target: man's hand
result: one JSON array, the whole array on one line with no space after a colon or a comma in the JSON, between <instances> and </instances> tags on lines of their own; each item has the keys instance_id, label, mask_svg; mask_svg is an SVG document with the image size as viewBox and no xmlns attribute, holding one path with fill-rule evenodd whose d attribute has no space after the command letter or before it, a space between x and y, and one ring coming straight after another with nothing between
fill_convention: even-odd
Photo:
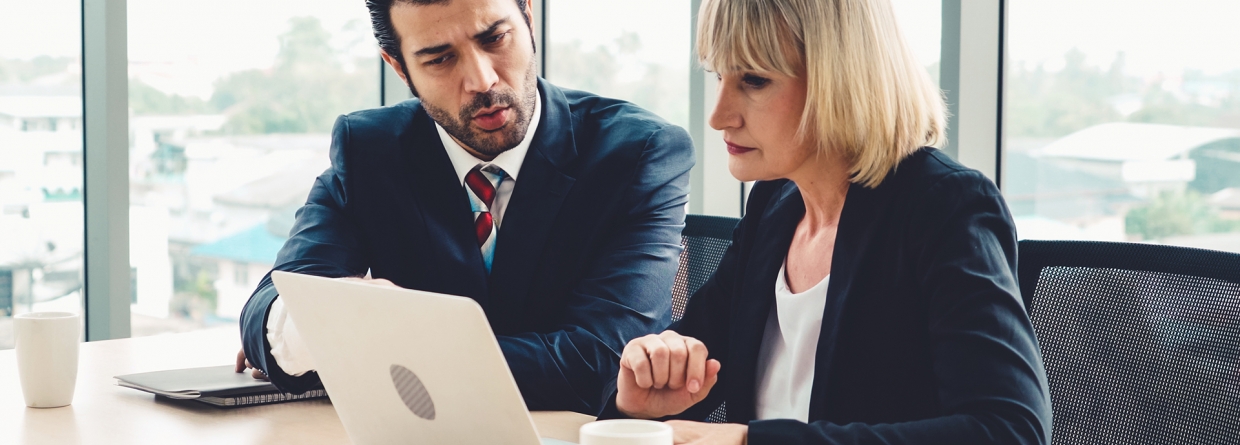
<instances>
[{"instance_id":1,"label":"man's hand","mask_svg":"<svg viewBox=\"0 0 1240 445\"><path fill-rule=\"evenodd\" d=\"M235 372L240 373L247 369L251 369L251 375L254 379L265 380L269 380L262 370L252 366L246 358L244 348L237 353L235 368Z\"/></svg>"},{"instance_id":2,"label":"man's hand","mask_svg":"<svg viewBox=\"0 0 1240 445\"><path fill-rule=\"evenodd\" d=\"M693 445L702 444L743 445L747 444L747 425L737 424L719 424L674 420L665 422L673 428L673 438L675 444L684 444Z\"/></svg>"},{"instance_id":3,"label":"man's hand","mask_svg":"<svg viewBox=\"0 0 1240 445\"><path fill-rule=\"evenodd\" d=\"M708 350L702 342L669 330L657 335L652 334L630 341L622 352L620 373L618 378L616 403L619 411L631 417L648 419L678 414L704 399L717 381L721 363L713 359L708 360Z\"/></svg>"}]
</instances>

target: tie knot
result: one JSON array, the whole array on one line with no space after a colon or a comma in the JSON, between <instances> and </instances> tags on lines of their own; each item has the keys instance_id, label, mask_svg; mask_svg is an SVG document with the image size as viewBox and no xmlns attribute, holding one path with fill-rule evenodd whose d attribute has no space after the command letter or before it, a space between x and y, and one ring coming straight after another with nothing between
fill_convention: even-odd
<instances>
[{"instance_id":1,"label":"tie knot","mask_svg":"<svg viewBox=\"0 0 1240 445\"><path fill-rule=\"evenodd\" d=\"M490 169L494 166L488 166L484 168L480 165L472 169L465 177L465 183L479 200L480 200L487 206L488 210L493 204L495 193L495 188L491 181L483 171L485 169ZM488 172L494 174L493 170ZM499 174L502 175L502 169Z\"/></svg>"}]
</instances>

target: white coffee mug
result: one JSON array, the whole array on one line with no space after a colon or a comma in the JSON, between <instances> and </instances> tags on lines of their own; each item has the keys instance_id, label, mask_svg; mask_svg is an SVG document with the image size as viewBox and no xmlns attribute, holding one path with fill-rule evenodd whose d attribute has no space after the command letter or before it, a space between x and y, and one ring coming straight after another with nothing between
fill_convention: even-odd
<instances>
[{"instance_id":1,"label":"white coffee mug","mask_svg":"<svg viewBox=\"0 0 1240 445\"><path fill-rule=\"evenodd\" d=\"M34 312L14 316L15 346L23 395L27 406L34 408L50 408L66 406L71 403L76 383L80 329L80 320L77 314L65 312Z\"/></svg>"},{"instance_id":2,"label":"white coffee mug","mask_svg":"<svg viewBox=\"0 0 1240 445\"><path fill-rule=\"evenodd\" d=\"M579 431L579 437L580 445L673 445L673 429L668 425L661 422L646 420L617 419L591 422L582 426Z\"/></svg>"}]
</instances>

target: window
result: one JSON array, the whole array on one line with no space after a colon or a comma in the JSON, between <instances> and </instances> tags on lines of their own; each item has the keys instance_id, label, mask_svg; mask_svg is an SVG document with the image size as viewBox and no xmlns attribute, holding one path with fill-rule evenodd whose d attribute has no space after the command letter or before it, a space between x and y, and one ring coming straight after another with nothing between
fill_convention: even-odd
<instances>
[{"instance_id":1,"label":"window","mask_svg":"<svg viewBox=\"0 0 1240 445\"><path fill-rule=\"evenodd\" d=\"M1240 41L1240 29L1232 23L1240 13L1240 4L1227 0L1188 0L1180 2L1102 0L1083 2L1064 0L1010 0L1008 40L1009 64L1006 78L1004 172L1004 191L1023 239L1076 239L1153 242L1240 252L1240 60L1219 44Z\"/></svg>"},{"instance_id":2,"label":"window","mask_svg":"<svg viewBox=\"0 0 1240 445\"><path fill-rule=\"evenodd\" d=\"M622 2L569 1L548 3L546 30L547 52L546 79L559 86L587 91L604 96L630 101L681 127L687 127L689 122L690 3L685 0L634 0Z\"/></svg>"},{"instance_id":3,"label":"window","mask_svg":"<svg viewBox=\"0 0 1240 445\"><path fill-rule=\"evenodd\" d=\"M136 336L235 323L259 279L251 270L269 270L291 227L294 212L304 202L315 177L327 167L331 125L339 114L379 106L379 59L366 8L361 2L265 0L224 0L211 2L130 0L128 4L130 136L130 263L136 270L136 301L132 306L132 333Z\"/></svg>"},{"instance_id":4,"label":"window","mask_svg":"<svg viewBox=\"0 0 1240 445\"><path fill-rule=\"evenodd\" d=\"M896 18L904 37L914 54L926 68L935 83L939 83L942 22L942 1L912 0L892 0L892 5Z\"/></svg>"},{"instance_id":5,"label":"window","mask_svg":"<svg viewBox=\"0 0 1240 445\"><path fill-rule=\"evenodd\" d=\"M22 42L0 45L0 235L0 350L14 347L11 315L34 311L82 312L84 222L82 196L83 177L82 162L81 27L79 1L50 0L42 2L0 2L0 42Z\"/></svg>"}]
</instances>

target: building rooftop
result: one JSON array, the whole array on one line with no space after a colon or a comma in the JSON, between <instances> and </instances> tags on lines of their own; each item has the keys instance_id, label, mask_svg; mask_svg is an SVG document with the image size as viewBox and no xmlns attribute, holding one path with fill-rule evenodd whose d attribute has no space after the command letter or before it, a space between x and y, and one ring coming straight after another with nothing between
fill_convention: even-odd
<instances>
[{"instance_id":1,"label":"building rooftop","mask_svg":"<svg viewBox=\"0 0 1240 445\"><path fill-rule=\"evenodd\" d=\"M240 263L261 264L273 264L277 254L287 238L272 234L265 223L256 225L239 233L228 236L213 242L197 246L191 250L191 255L229 260Z\"/></svg>"},{"instance_id":2,"label":"building rooftop","mask_svg":"<svg viewBox=\"0 0 1240 445\"><path fill-rule=\"evenodd\" d=\"M4 115L19 118L81 118L83 105L80 96L0 96L0 115Z\"/></svg>"},{"instance_id":3,"label":"building rooftop","mask_svg":"<svg viewBox=\"0 0 1240 445\"><path fill-rule=\"evenodd\" d=\"M1036 156L1043 156L1103 161L1160 161L1184 156L1192 149L1218 141L1229 139L1240 139L1240 129L1178 126L1157 124L1118 122L1097 125L1076 132L1055 141L1036 151Z\"/></svg>"}]
</instances>

